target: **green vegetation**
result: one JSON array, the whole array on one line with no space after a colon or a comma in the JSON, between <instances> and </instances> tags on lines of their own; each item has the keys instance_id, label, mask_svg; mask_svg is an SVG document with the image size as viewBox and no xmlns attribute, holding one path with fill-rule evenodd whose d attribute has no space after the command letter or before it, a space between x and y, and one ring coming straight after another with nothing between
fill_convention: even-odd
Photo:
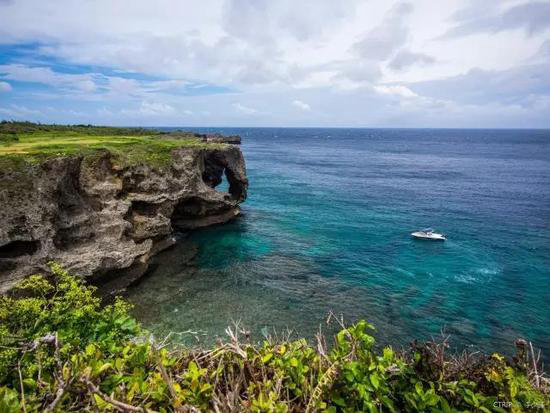
<instances>
[{"instance_id":1,"label":"green vegetation","mask_svg":"<svg viewBox=\"0 0 550 413\"><path fill-rule=\"evenodd\" d=\"M48 132L63 133L82 133L88 135L121 135L144 136L148 136L152 134L162 134L162 133L143 128L106 127L104 126L82 125L67 125L45 124L34 123L26 121L8 121L4 120L0 122L0 134L7 134L11 133L16 134L20 133L24 134Z\"/></svg>"},{"instance_id":2,"label":"green vegetation","mask_svg":"<svg viewBox=\"0 0 550 413\"><path fill-rule=\"evenodd\" d=\"M183 147L203 147L204 145L199 136L189 132L180 132L166 133L140 128L128 128L100 127L88 125L44 125L27 122L15 122L1 121L0 126L0 169L7 169L19 168L23 165L37 163L52 157L74 155L90 155L102 150L107 150L123 163L128 164L146 163L161 166L170 162L172 149Z\"/></svg>"},{"instance_id":3,"label":"green vegetation","mask_svg":"<svg viewBox=\"0 0 550 413\"><path fill-rule=\"evenodd\" d=\"M65 272L57 264L51 264L52 277L33 276L24 281L12 295L0 298L0 412L38 411L79 412L86 411L157 412L240 411L265 412L475 412L542 411L550 405L547 380L527 370L530 360L523 353L512 366L500 355L482 356L473 354L449 355L445 354L446 342L417 344L408 352L396 352L389 347L377 352L370 325L363 321L348 327L343 326L330 350L321 336L315 348L303 340L266 340L263 344L254 345L242 340L239 328L228 329L229 341L210 350L186 348L173 344L169 347L150 338L129 314L129 306L121 298L103 309L93 287Z\"/></svg>"}]
</instances>

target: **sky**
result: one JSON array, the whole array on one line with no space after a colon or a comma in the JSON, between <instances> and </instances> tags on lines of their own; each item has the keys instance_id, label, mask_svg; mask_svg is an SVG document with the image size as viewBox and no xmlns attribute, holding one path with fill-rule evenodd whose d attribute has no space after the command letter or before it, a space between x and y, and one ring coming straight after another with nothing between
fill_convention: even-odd
<instances>
[{"instance_id":1,"label":"sky","mask_svg":"<svg viewBox=\"0 0 550 413\"><path fill-rule=\"evenodd\" d=\"M550 0L416 0L412 2L372 0L115 0L0 0L0 119L32 120L47 123L87 123L122 126L250 126L299 127L379 127L550 128Z\"/></svg>"}]
</instances>

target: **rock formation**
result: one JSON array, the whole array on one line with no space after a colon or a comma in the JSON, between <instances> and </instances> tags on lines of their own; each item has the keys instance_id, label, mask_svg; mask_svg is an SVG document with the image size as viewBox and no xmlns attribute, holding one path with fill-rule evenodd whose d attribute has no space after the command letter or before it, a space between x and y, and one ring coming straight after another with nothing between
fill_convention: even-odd
<instances>
[{"instance_id":1,"label":"rock formation","mask_svg":"<svg viewBox=\"0 0 550 413\"><path fill-rule=\"evenodd\" d=\"M240 144L241 142L241 137L237 135L226 136L219 134L197 134L198 138L199 136L203 142L210 143L219 143Z\"/></svg>"},{"instance_id":2,"label":"rock formation","mask_svg":"<svg viewBox=\"0 0 550 413\"><path fill-rule=\"evenodd\" d=\"M120 287L139 277L146 271L150 257L174 243L173 233L228 221L240 213L239 205L246 197L248 184L243 156L238 146L216 144L174 149L170 166L156 167L147 164L131 165L120 164L107 150L90 156L57 157L16 171L0 171L0 292L5 292L20 279L30 274L44 271L47 261L56 260L71 272ZM224 173L229 184L229 192L219 192L214 189L222 180Z\"/></svg>"}]
</instances>

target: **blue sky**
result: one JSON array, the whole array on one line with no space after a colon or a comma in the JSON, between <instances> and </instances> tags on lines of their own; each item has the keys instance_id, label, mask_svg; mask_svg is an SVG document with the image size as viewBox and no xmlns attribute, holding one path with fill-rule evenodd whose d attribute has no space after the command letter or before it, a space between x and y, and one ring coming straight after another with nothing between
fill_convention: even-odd
<instances>
[{"instance_id":1,"label":"blue sky","mask_svg":"<svg viewBox=\"0 0 550 413\"><path fill-rule=\"evenodd\" d=\"M204 0L200 2L168 0L71 1L0 0L0 119L23 119L43 122L157 126L321 126L384 127L489 127L550 128L550 1L504 0L497 1L419 0L412 2L369 0L300 0Z\"/></svg>"}]
</instances>

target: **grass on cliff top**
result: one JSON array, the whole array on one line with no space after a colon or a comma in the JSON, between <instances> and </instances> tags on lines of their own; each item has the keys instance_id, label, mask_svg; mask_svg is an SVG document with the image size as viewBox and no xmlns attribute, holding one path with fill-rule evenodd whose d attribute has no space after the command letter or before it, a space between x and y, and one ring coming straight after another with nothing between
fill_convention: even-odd
<instances>
[{"instance_id":1,"label":"grass on cliff top","mask_svg":"<svg viewBox=\"0 0 550 413\"><path fill-rule=\"evenodd\" d=\"M0 125L0 170L19 168L23 165L37 163L53 157L77 155L91 155L101 150L107 150L125 163L130 164L145 163L160 166L168 163L171 158L171 151L176 148L185 147L201 147L205 145L198 136L189 132L162 133L157 131L138 128L127 128L99 127L84 125L44 125L25 122L10 122L2 121Z\"/></svg>"}]
</instances>

